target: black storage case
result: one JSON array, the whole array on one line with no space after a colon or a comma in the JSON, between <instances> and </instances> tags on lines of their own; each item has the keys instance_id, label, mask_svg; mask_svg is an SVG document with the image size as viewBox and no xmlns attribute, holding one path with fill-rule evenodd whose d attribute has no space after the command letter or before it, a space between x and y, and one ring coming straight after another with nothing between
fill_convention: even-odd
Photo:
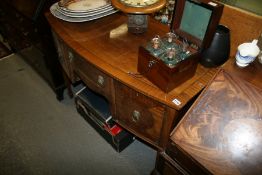
<instances>
[{"instance_id":1,"label":"black storage case","mask_svg":"<svg viewBox=\"0 0 262 175\"><path fill-rule=\"evenodd\" d=\"M75 102L76 108L79 114L98 132L117 152L120 152L133 142L134 138L134 136L133 135L122 128L117 124L114 122L111 116L108 102L105 98L86 87L85 87L76 93Z\"/></svg>"}]
</instances>

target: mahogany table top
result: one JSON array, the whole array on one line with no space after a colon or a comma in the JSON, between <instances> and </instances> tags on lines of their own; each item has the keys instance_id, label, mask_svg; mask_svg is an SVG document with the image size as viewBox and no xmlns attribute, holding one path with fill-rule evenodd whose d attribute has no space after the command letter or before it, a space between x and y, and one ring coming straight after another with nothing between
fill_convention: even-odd
<instances>
[{"instance_id":1,"label":"mahogany table top","mask_svg":"<svg viewBox=\"0 0 262 175\"><path fill-rule=\"evenodd\" d=\"M261 174L262 172L262 120L262 65L257 60L247 67L243 68L239 68L235 63L235 59L231 58L224 66L224 67L214 79L201 94L174 130L171 136L171 140L212 173L215 174Z\"/></svg>"}]
</instances>

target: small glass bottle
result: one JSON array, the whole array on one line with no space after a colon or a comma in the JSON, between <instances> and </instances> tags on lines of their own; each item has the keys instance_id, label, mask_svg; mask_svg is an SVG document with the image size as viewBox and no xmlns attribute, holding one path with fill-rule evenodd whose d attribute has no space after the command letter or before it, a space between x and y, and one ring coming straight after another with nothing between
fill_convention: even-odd
<instances>
[{"instance_id":1,"label":"small glass bottle","mask_svg":"<svg viewBox=\"0 0 262 175\"><path fill-rule=\"evenodd\" d=\"M168 48L166 52L167 52L167 60L169 61L173 61L175 58L176 53L175 48Z\"/></svg>"},{"instance_id":2,"label":"small glass bottle","mask_svg":"<svg viewBox=\"0 0 262 175\"><path fill-rule=\"evenodd\" d=\"M156 50L160 48L161 43L161 39L160 39L159 35L157 35L151 40L152 46L152 48Z\"/></svg>"}]
</instances>

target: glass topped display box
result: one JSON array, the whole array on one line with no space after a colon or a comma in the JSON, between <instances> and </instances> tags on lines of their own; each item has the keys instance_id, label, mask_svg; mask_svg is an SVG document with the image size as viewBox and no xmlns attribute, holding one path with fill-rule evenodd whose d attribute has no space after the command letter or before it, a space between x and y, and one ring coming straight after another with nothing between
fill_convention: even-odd
<instances>
[{"instance_id":1,"label":"glass topped display box","mask_svg":"<svg viewBox=\"0 0 262 175\"><path fill-rule=\"evenodd\" d=\"M204 0L176 0L174 8L174 13L172 17L172 21L170 27L170 32L166 34L166 36L156 36L144 46L139 47L138 66L138 72L144 76L166 93L170 91L194 75L198 62L201 56L202 51L206 49L210 45L220 19L223 9L223 5L214 1Z\"/></svg>"}]
</instances>

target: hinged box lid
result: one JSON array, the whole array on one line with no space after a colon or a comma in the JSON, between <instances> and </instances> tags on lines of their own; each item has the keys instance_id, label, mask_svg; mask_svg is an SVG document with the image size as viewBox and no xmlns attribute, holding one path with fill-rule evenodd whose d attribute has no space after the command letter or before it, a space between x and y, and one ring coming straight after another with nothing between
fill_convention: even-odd
<instances>
[{"instance_id":1,"label":"hinged box lid","mask_svg":"<svg viewBox=\"0 0 262 175\"><path fill-rule=\"evenodd\" d=\"M179 35L182 39L186 39L191 45L196 47L198 50L207 48L211 42L223 11L223 5L213 1L207 0L176 0L174 12L171 25L171 31Z\"/></svg>"}]
</instances>

